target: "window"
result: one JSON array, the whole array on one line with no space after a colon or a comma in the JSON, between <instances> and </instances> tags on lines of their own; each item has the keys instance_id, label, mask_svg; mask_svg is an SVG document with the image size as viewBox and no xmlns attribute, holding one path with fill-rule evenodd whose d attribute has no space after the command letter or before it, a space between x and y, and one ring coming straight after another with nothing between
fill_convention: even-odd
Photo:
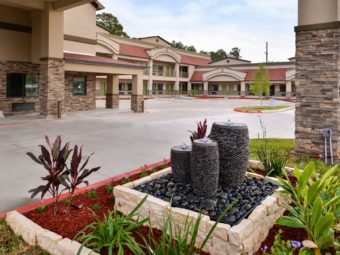
<instances>
[{"instance_id":1,"label":"window","mask_svg":"<svg viewBox=\"0 0 340 255\"><path fill-rule=\"evenodd\" d=\"M8 73L7 76L7 97L34 97L38 96L38 75L34 74L16 73Z\"/></svg>"},{"instance_id":2,"label":"window","mask_svg":"<svg viewBox=\"0 0 340 255\"><path fill-rule=\"evenodd\" d=\"M119 83L119 91L125 91L125 83Z\"/></svg>"},{"instance_id":3,"label":"window","mask_svg":"<svg viewBox=\"0 0 340 255\"><path fill-rule=\"evenodd\" d=\"M73 80L73 95L86 95L86 77L75 77Z\"/></svg>"},{"instance_id":4,"label":"window","mask_svg":"<svg viewBox=\"0 0 340 255\"><path fill-rule=\"evenodd\" d=\"M130 83L127 84L128 88L128 91L132 91L132 84Z\"/></svg>"}]
</instances>

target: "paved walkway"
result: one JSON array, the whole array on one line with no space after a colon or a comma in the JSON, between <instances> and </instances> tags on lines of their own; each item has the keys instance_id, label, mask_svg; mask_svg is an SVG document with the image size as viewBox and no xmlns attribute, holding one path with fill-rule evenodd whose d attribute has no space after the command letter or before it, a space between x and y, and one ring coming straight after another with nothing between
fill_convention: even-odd
<instances>
[{"instance_id":1,"label":"paved walkway","mask_svg":"<svg viewBox=\"0 0 340 255\"><path fill-rule=\"evenodd\" d=\"M103 166L101 170L89 179L92 181L98 181L138 167L145 164L168 158L171 146L185 142L190 143L188 130L196 129L196 122L206 117L210 126L215 121L225 121L229 119L234 122L243 122L247 124L252 139L262 135L258 114L237 113L232 111L233 108L242 106L259 105L259 100L249 100L207 99L202 100L183 98L178 99L154 99L145 101L146 113L136 114L129 111L129 101L125 100L121 101L121 106L119 110L110 110L99 108L95 111L70 113L62 120L46 120L36 115L0 119L0 212L6 211L28 203L32 202L27 191L41 184L39 177L46 174L45 170L31 160L25 153L31 151L35 153L39 151L38 144L44 144L44 135L46 134L53 138L57 135L62 135L63 141L69 141L73 144L84 145L85 154L95 152L89 165L93 167L98 165ZM294 110L277 113L267 113L261 115L267 130L267 137L284 138L294 138ZM97 101L98 107L103 107L105 102Z\"/></svg>"}]
</instances>

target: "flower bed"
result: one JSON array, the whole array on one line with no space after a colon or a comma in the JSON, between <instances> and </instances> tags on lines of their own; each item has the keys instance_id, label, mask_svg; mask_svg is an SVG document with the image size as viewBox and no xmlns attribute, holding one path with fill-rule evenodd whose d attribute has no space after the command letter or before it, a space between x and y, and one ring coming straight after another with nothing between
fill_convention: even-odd
<instances>
[{"instance_id":1,"label":"flower bed","mask_svg":"<svg viewBox=\"0 0 340 255\"><path fill-rule=\"evenodd\" d=\"M46 230L39 230L43 235L53 239L62 244L68 246L71 251L79 247L73 241L73 247L71 241L78 232L88 224L94 222L94 214L100 218L115 206L121 208L123 213L128 212L123 210L121 205L127 202L131 202L131 199L127 200L118 198L115 202L112 199L112 189L115 185L118 189L122 188L131 190L131 187L139 185L146 181L149 181L169 172L171 170L164 170L161 172L153 173L153 171L140 168L128 176L124 175L119 179L115 178L113 182L103 183L101 186L95 187L96 196L93 196L93 190L90 192L83 192L75 195L72 200L73 204L78 206L83 205L80 209L69 205L67 201L63 200L59 201L59 207L57 216L53 216L53 205L47 205L45 209L40 211L38 208L25 213L25 216L37 223L34 227L28 228L34 230L37 226ZM211 237L208 242L206 251L212 254L220 254L213 249L217 239L224 235L228 236L228 240L232 240L232 243L222 245L218 248L226 254L229 248L230 254L236 254L241 253L241 248L250 249L258 254L264 254L263 248L267 248L267 252L273 244L275 235L280 228L283 232L282 238L286 240L297 240L301 242L306 239L306 231L299 229L294 229L275 225L271 228L275 220L274 217L270 218L267 214L264 221L256 218L260 216L262 204L259 209L255 209L248 219L243 220L243 229L237 225L232 227L222 223L215 231L216 236ZM173 214L176 218L175 223L177 223L179 218L185 218L187 214L178 208L173 210ZM260 172L263 166L257 161L249 161L249 167L254 168L258 168ZM248 224L251 218L257 219L258 227L252 230ZM138 232L145 236L149 234L149 228L143 226L138 229ZM205 228L211 227L212 221L204 216L202 222ZM133 236L137 239L137 242L143 244L143 241L136 231ZM153 236L160 237L162 232L153 228ZM248 173L249 176L263 178L257 174ZM148 212L157 215L158 211L154 209ZM248 234L254 234L258 239L254 240ZM286 172L290 173L292 169L286 167ZM169 165L168 162L158 169ZM336 253L332 248L327 251ZM260 229L266 225L266 231ZM28 234L28 229L26 228L26 237ZM158 222L153 222L156 227ZM267 179L273 181L272 177ZM271 201L266 201L265 204L269 203ZM133 254L126 251L126 254ZM100 205L96 208L94 205ZM194 216L198 214L189 214ZM152 217L151 221L156 218ZM105 250L102 254L106 254ZM206 255L209 253L201 253ZM39 234L40 239L42 234ZM129 181L135 181L134 183Z\"/></svg>"}]
</instances>

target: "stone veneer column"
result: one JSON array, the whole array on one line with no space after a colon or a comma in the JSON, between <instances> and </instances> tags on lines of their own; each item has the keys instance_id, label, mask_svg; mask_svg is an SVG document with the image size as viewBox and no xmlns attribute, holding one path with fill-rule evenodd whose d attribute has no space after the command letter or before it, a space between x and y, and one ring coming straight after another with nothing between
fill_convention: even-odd
<instances>
[{"instance_id":1,"label":"stone veneer column","mask_svg":"<svg viewBox=\"0 0 340 255\"><path fill-rule=\"evenodd\" d=\"M132 78L132 86L131 105L131 110L132 110L137 113L141 113L144 112L144 103L142 90L143 88L143 79L142 75L133 75Z\"/></svg>"},{"instance_id":2,"label":"stone veneer column","mask_svg":"<svg viewBox=\"0 0 340 255\"><path fill-rule=\"evenodd\" d=\"M324 139L322 133L323 128L331 128L333 132L333 154L336 159L340 160L340 109L339 105L340 57L340 26L331 28L311 29L306 30L296 27L296 106L296 128L295 132L296 140L296 145L295 152L299 154L306 154L310 155L323 154L324 150Z\"/></svg>"},{"instance_id":3,"label":"stone veneer column","mask_svg":"<svg viewBox=\"0 0 340 255\"><path fill-rule=\"evenodd\" d=\"M119 88L119 77L118 75L114 75L111 74L107 75L107 83L106 102L106 108L111 109L115 109L119 108L119 96L118 92Z\"/></svg>"},{"instance_id":4,"label":"stone veneer column","mask_svg":"<svg viewBox=\"0 0 340 255\"><path fill-rule=\"evenodd\" d=\"M40 102L40 111L41 115L45 115L51 117L58 117L58 102L61 106L61 111L60 115L62 116L63 112L63 108L65 93L65 84L64 63L63 59L51 58L45 58L41 59L40 68L39 92Z\"/></svg>"}]
</instances>

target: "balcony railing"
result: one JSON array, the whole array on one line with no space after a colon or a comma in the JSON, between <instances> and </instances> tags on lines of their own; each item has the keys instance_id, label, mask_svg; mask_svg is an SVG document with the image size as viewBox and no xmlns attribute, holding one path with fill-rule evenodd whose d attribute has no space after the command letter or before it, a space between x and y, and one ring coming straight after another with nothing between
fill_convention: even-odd
<instances>
[{"instance_id":1,"label":"balcony railing","mask_svg":"<svg viewBox=\"0 0 340 255\"><path fill-rule=\"evenodd\" d=\"M175 72L168 72L153 70L152 74L155 76L159 76L170 77L176 77Z\"/></svg>"},{"instance_id":2,"label":"balcony railing","mask_svg":"<svg viewBox=\"0 0 340 255\"><path fill-rule=\"evenodd\" d=\"M179 76L182 78L188 78L188 72L180 71Z\"/></svg>"}]
</instances>

